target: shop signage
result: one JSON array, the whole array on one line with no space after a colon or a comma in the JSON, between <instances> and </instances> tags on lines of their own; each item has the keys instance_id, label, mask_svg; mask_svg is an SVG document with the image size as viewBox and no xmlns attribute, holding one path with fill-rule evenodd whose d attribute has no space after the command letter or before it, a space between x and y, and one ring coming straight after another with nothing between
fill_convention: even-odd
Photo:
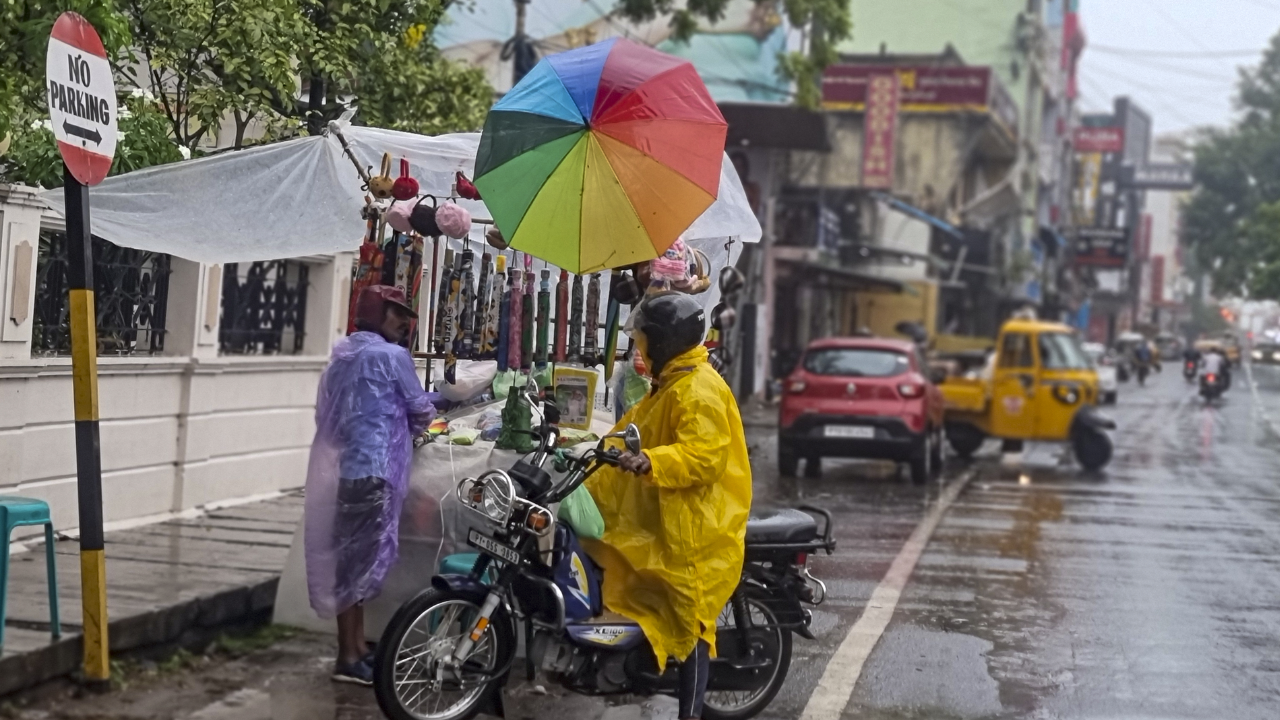
<instances>
[{"instance_id":1,"label":"shop signage","mask_svg":"<svg viewBox=\"0 0 1280 720\"><path fill-rule=\"evenodd\" d=\"M1194 189L1194 168L1190 165L1167 163L1159 163L1142 166L1127 168L1125 180L1129 187L1142 190L1155 190L1188 191Z\"/></svg>"},{"instance_id":2,"label":"shop signage","mask_svg":"<svg viewBox=\"0 0 1280 720\"><path fill-rule=\"evenodd\" d=\"M76 180L85 185L94 185L105 178L111 166L117 142L117 102L112 71L103 45L95 29L84 17L72 12L64 12L53 25L46 56L46 74L48 107L52 129L62 158Z\"/></svg>"},{"instance_id":3,"label":"shop signage","mask_svg":"<svg viewBox=\"0 0 1280 720\"><path fill-rule=\"evenodd\" d=\"M898 74L891 72L872 75L867 86L866 107L863 137L862 176L862 187L870 189L892 189L894 176L894 149L900 88Z\"/></svg>"},{"instance_id":4,"label":"shop signage","mask_svg":"<svg viewBox=\"0 0 1280 720\"><path fill-rule=\"evenodd\" d=\"M1129 245L1129 229L1093 228L1078 228L1075 240L1075 264L1105 267L1123 267L1126 261Z\"/></svg>"},{"instance_id":5,"label":"shop signage","mask_svg":"<svg viewBox=\"0 0 1280 720\"><path fill-rule=\"evenodd\" d=\"M827 67L823 79L823 104L826 109L864 111L867 106L868 89L872 77L891 71L898 76L900 87L900 111L905 112L954 112L961 111L990 112L1006 126L1012 134L1016 134L1018 113L1015 104L988 67L895 66L838 64Z\"/></svg>"},{"instance_id":6,"label":"shop signage","mask_svg":"<svg viewBox=\"0 0 1280 720\"><path fill-rule=\"evenodd\" d=\"M1080 153L1118 153L1124 151L1124 129L1120 127L1080 127L1075 130L1073 142L1074 149Z\"/></svg>"}]
</instances>

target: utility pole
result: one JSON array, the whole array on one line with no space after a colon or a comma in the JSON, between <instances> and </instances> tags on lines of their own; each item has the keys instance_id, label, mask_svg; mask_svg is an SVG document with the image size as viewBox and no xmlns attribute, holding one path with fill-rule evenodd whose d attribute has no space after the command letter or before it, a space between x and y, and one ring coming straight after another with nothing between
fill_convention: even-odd
<instances>
[{"instance_id":1,"label":"utility pole","mask_svg":"<svg viewBox=\"0 0 1280 720\"><path fill-rule=\"evenodd\" d=\"M514 0L516 12L516 25L514 37L508 42L508 46L503 53L503 59L510 57L513 61L513 85L519 83L528 72L532 70L537 61L536 52L533 44L526 35L526 29L527 7L531 0Z\"/></svg>"}]
</instances>

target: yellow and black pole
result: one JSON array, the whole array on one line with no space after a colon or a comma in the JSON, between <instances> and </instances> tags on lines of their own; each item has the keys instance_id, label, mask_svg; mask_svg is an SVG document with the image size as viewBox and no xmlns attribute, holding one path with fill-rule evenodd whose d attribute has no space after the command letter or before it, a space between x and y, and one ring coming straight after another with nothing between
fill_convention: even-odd
<instances>
[{"instance_id":1,"label":"yellow and black pole","mask_svg":"<svg viewBox=\"0 0 1280 720\"><path fill-rule=\"evenodd\" d=\"M103 513L98 400L96 318L94 298L93 260L88 187L77 180L68 169L64 169L64 179L73 378L82 582L84 642L83 668L85 680L90 683L104 683L110 679L103 525Z\"/></svg>"}]
</instances>

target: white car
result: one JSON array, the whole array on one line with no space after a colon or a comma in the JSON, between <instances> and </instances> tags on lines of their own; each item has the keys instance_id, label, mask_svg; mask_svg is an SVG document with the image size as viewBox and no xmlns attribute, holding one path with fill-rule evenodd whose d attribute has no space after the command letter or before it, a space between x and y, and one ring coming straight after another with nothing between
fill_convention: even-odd
<instances>
[{"instance_id":1,"label":"white car","mask_svg":"<svg viewBox=\"0 0 1280 720\"><path fill-rule=\"evenodd\" d=\"M1099 343L1084 343L1081 348L1093 361L1098 377L1101 404L1112 404L1116 402L1118 388L1117 371L1113 358L1108 354L1105 346Z\"/></svg>"}]
</instances>

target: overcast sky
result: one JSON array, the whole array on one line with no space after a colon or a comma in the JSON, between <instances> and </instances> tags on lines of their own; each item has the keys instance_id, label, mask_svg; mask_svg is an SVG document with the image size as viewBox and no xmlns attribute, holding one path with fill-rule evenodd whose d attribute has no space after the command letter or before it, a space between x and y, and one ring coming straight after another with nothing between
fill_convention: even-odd
<instances>
[{"instance_id":1,"label":"overcast sky","mask_svg":"<svg viewBox=\"0 0 1280 720\"><path fill-rule=\"evenodd\" d=\"M1201 125L1229 125L1234 115L1232 102L1237 66L1255 65L1272 35L1280 29L1280 0L1080 0L1080 11L1088 42L1080 66L1082 107L1086 112L1109 110L1113 96L1127 95L1152 114L1157 133L1179 131Z\"/></svg>"}]
</instances>

